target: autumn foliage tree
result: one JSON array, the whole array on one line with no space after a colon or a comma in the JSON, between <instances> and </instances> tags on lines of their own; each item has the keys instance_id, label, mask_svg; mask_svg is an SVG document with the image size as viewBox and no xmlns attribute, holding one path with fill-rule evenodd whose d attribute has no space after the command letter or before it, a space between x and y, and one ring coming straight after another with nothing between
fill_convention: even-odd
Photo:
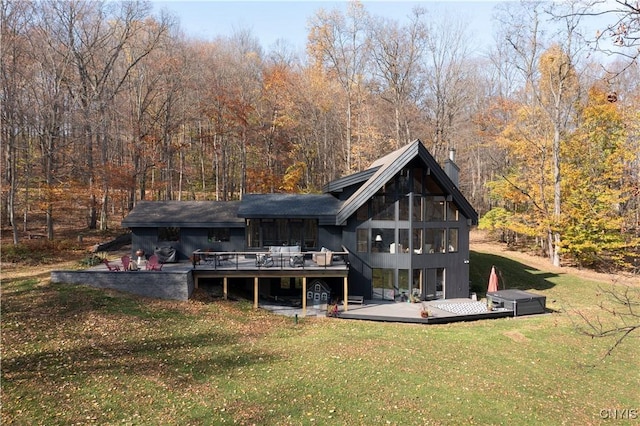
<instances>
[{"instance_id":1,"label":"autumn foliage tree","mask_svg":"<svg viewBox=\"0 0 640 426\"><path fill-rule=\"evenodd\" d=\"M640 243L638 237L628 233L626 229L629 225L625 212L633 194L630 190L633 186L628 168L637 153L628 146L628 137L623 119L617 104L607 100L607 92L596 86L590 89L587 102L580 112L581 125L563 147L562 153L564 174L563 185L563 217L561 226L563 234L563 249L583 266L600 266L604 263L613 262L621 266L630 267L626 263L629 259L627 253Z\"/></svg>"},{"instance_id":2,"label":"autumn foliage tree","mask_svg":"<svg viewBox=\"0 0 640 426\"><path fill-rule=\"evenodd\" d=\"M623 267L637 268L637 241L640 218L640 135L638 67L624 62L614 80L581 49L579 20L566 10L550 23L548 7L562 7L566 3L510 2L500 4L509 12L501 18L492 54L482 56L463 21L442 19L424 7L408 11L404 21L372 15L364 3L353 1L329 11L319 9L309 17L307 51L297 52L281 44L266 50L250 31L242 29L207 40L188 38L168 13L156 13L148 2L0 0L0 75L2 183L1 202L3 224L10 224L14 243L37 227L52 239L54 224L62 222L92 229L116 225L139 200L235 200L250 192L318 192L331 180L368 168L372 161L414 139L421 139L437 160L443 160L449 147L455 147L460 170L460 189L483 217L482 224L498 231L503 241L534 246L551 258L592 265L603 254ZM598 91L610 92L617 90L615 105L602 100ZM632 27L623 34L626 47L635 31ZM608 86L596 90L596 82L609 79Z\"/></svg>"}]
</instances>

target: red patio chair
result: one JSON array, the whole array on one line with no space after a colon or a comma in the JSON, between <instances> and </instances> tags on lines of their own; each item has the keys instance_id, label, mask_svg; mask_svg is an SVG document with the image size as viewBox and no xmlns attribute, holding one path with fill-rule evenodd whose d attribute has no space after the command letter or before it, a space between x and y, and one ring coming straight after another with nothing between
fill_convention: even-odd
<instances>
[{"instance_id":1,"label":"red patio chair","mask_svg":"<svg viewBox=\"0 0 640 426\"><path fill-rule=\"evenodd\" d=\"M149 270L155 270L160 271L162 268L162 263L159 262L158 256L154 254L154 255L150 256L146 264L146 269Z\"/></svg>"},{"instance_id":2,"label":"red patio chair","mask_svg":"<svg viewBox=\"0 0 640 426\"><path fill-rule=\"evenodd\" d=\"M107 259L103 259L103 263L105 264L109 271L120 271L120 267L117 265L111 265Z\"/></svg>"},{"instance_id":3,"label":"red patio chair","mask_svg":"<svg viewBox=\"0 0 640 426\"><path fill-rule=\"evenodd\" d=\"M122 265L124 270L127 271L130 269L131 263L131 259L129 255L124 255L126 256L122 256L121 259Z\"/></svg>"}]
</instances>

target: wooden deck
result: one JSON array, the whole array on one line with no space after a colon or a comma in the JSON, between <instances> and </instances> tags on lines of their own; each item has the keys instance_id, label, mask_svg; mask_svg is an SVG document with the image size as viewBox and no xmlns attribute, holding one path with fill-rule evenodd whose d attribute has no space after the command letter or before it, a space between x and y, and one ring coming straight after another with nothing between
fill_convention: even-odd
<instances>
[{"instance_id":1,"label":"wooden deck","mask_svg":"<svg viewBox=\"0 0 640 426\"><path fill-rule=\"evenodd\" d=\"M245 278L253 280L253 291L254 307L259 308L260 278L297 277L302 278L302 289L300 295L304 304L307 299L301 296L306 294L307 279L327 277L340 278L343 282L343 292L348 295L348 282L349 264L347 260L348 253L334 253L333 261L328 265L319 265L311 260L311 254L304 254L300 262L291 263L289 254L280 256L272 254L272 261L264 265L256 261L256 252L241 253L231 252L225 253L217 252L203 253L203 257L195 262L191 261L163 264L161 270L150 271L146 269L145 261L141 262L137 271L124 271L120 260L110 260L110 265L117 265L122 271L109 271L106 265L101 264L85 270L67 271L52 271L50 280L54 283L69 283L84 284L100 288L109 288L153 298L188 300L203 278L220 278L223 284L223 294L226 299L228 292L229 279Z\"/></svg>"},{"instance_id":2,"label":"wooden deck","mask_svg":"<svg viewBox=\"0 0 640 426\"><path fill-rule=\"evenodd\" d=\"M483 303L474 301L470 299L442 299L418 303L414 303L374 300L367 300L360 306L350 306L348 311L339 311L339 318L347 319L389 322L399 322L423 324L441 324L454 322L513 317L514 311L507 309L500 309L491 311L482 309ZM424 319L421 315L421 311L424 307L428 310L429 316ZM451 306L450 310L447 305Z\"/></svg>"}]
</instances>

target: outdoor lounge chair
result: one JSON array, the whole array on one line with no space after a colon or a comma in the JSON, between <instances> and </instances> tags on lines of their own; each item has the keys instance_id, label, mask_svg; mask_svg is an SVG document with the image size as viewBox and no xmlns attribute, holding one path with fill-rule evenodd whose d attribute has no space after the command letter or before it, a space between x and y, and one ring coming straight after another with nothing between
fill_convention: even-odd
<instances>
[{"instance_id":1,"label":"outdoor lounge chair","mask_svg":"<svg viewBox=\"0 0 640 426\"><path fill-rule=\"evenodd\" d=\"M162 263L159 262L158 256L154 254L154 255L150 256L146 264L146 270L150 270L159 271L162 269Z\"/></svg>"},{"instance_id":2,"label":"outdoor lounge chair","mask_svg":"<svg viewBox=\"0 0 640 426\"><path fill-rule=\"evenodd\" d=\"M120 267L118 265L114 265L110 264L108 260L106 258L104 259L103 260L104 265L105 264L109 271L120 271Z\"/></svg>"}]
</instances>

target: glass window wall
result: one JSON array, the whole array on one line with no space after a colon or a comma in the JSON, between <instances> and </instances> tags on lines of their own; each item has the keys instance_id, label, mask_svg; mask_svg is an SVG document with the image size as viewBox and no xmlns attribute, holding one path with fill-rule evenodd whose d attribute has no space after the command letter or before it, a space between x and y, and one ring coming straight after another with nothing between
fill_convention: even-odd
<instances>
[{"instance_id":1,"label":"glass window wall","mask_svg":"<svg viewBox=\"0 0 640 426\"><path fill-rule=\"evenodd\" d=\"M448 251L452 253L454 252L458 252L459 240L458 235L459 237L459 230L456 228L450 228L448 231Z\"/></svg>"},{"instance_id":2,"label":"glass window wall","mask_svg":"<svg viewBox=\"0 0 640 426\"><path fill-rule=\"evenodd\" d=\"M424 252L428 254L439 253L445 253L445 239L446 229L425 229L425 237Z\"/></svg>"},{"instance_id":3,"label":"glass window wall","mask_svg":"<svg viewBox=\"0 0 640 426\"><path fill-rule=\"evenodd\" d=\"M373 268L372 273L373 299L391 300L395 300L394 275L394 269Z\"/></svg>"},{"instance_id":4,"label":"glass window wall","mask_svg":"<svg viewBox=\"0 0 640 426\"><path fill-rule=\"evenodd\" d=\"M445 201L439 197L426 197L425 201L426 207L425 221L444 221L445 217Z\"/></svg>"},{"instance_id":5,"label":"glass window wall","mask_svg":"<svg viewBox=\"0 0 640 426\"><path fill-rule=\"evenodd\" d=\"M458 221L459 219L459 212L457 207L453 202L449 201L448 203L447 201L447 220L450 221Z\"/></svg>"}]
</instances>

